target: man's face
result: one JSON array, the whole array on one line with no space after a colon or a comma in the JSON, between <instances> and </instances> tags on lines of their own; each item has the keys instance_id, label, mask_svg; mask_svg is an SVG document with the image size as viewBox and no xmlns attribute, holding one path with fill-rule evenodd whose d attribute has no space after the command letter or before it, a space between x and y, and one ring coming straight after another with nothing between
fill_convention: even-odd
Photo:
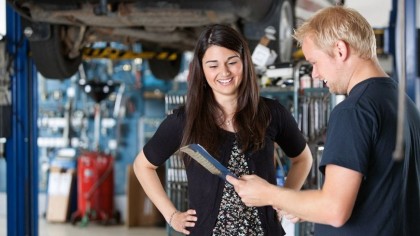
<instances>
[{"instance_id":1,"label":"man's face","mask_svg":"<svg viewBox=\"0 0 420 236\"><path fill-rule=\"evenodd\" d=\"M345 78L343 78L345 75L342 70L340 61L335 57L328 54L316 46L310 36L307 36L302 43L302 49L306 59L313 67L312 74L312 78L322 80L329 89L330 92L336 94L346 94L347 90L347 83L345 83Z\"/></svg>"}]
</instances>

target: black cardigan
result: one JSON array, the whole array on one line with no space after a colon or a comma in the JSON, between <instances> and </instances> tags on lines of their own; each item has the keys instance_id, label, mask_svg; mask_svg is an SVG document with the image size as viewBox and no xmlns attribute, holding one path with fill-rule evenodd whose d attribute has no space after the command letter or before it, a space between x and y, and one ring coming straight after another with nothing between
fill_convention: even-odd
<instances>
[{"instance_id":1,"label":"black cardigan","mask_svg":"<svg viewBox=\"0 0 420 236\"><path fill-rule=\"evenodd\" d=\"M290 112L279 103L271 99L263 98L269 107L271 112L272 120L266 132L266 144L263 149L251 154L246 152L245 156L251 173L259 176L265 179L272 184L276 184L275 168L273 159L274 153L274 141L280 146L287 156L293 158L300 154L306 146L306 142L297 126L296 122ZM189 209L195 209L197 213L197 221L195 227L189 229L192 235L204 236L211 235L216 222L224 185L224 181L215 175L213 175L196 162L191 160L185 163L188 181L188 185ZM147 159L153 164L157 166L163 165L168 158L179 149L182 137L182 133L185 126L185 116L184 109L179 109L167 117L161 124L154 135L145 146L143 150ZM266 235L285 235L280 223L277 219L275 210L270 206L266 206L258 208L262 226ZM221 158L220 162L227 167L235 137L234 133L223 131L224 142L220 147Z\"/></svg>"}]
</instances>

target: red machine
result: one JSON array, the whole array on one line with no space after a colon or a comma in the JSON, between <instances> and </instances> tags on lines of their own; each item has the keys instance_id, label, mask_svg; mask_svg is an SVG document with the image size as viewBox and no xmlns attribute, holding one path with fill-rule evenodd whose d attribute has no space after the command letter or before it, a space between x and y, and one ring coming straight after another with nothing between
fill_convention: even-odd
<instances>
[{"instance_id":1,"label":"red machine","mask_svg":"<svg viewBox=\"0 0 420 236\"><path fill-rule=\"evenodd\" d=\"M78 158L77 176L78 204L78 210L72 214L71 221L74 225L78 221L82 220L82 223L86 223L90 220L99 220L106 224L113 220L120 221L118 213L114 212L114 179L113 174L114 158L110 155L94 151L84 151Z\"/></svg>"},{"instance_id":2,"label":"red machine","mask_svg":"<svg viewBox=\"0 0 420 236\"><path fill-rule=\"evenodd\" d=\"M116 84L110 82L104 82L92 80L90 81L83 81L82 85L86 93L95 101L94 124L94 134L93 147L94 151L83 150L78 158L77 173L78 210L72 214L71 221L74 225L80 219L82 224L87 224L89 220L98 220L106 224L114 220L118 223L120 222L120 215L118 211L114 211L114 159L112 155L106 154L100 151L99 139L101 126L101 109L100 102L106 98L115 88Z\"/></svg>"}]
</instances>

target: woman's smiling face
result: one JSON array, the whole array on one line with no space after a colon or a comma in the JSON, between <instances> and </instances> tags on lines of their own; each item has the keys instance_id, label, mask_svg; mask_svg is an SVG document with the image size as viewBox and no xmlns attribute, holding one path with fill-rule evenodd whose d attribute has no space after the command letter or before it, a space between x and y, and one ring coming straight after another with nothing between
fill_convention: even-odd
<instances>
[{"instance_id":1,"label":"woman's smiling face","mask_svg":"<svg viewBox=\"0 0 420 236\"><path fill-rule=\"evenodd\" d=\"M237 90L242 80L243 76L243 63L239 53L229 49L220 46L212 45L206 51L203 57L202 61L202 65L205 77L207 82L212 89L215 96L226 95L237 95Z\"/></svg>"}]
</instances>

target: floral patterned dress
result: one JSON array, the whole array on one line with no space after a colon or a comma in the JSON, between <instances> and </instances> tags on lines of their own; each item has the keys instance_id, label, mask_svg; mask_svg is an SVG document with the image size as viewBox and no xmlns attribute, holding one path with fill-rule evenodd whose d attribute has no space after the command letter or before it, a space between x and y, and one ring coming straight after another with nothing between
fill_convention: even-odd
<instances>
[{"instance_id":1,"label":"floral patterned dress","mask_svg":"<svg viewBox=\"0 0 420 236\"><path fill-rule=\"evenodd\" d=\"M224 188L216 224L213 230L213 236L261 236L265 234L262 228L260 219L258 215L258 211L256 207L247 207L241 200L239 196L235 191L232 185L226 182ZM240 153L237 142L235 142L228 165L228 169L233 173L239 176L246 174L249 174L249 169L243 154Z\"/></svg>"}]
</instances>

